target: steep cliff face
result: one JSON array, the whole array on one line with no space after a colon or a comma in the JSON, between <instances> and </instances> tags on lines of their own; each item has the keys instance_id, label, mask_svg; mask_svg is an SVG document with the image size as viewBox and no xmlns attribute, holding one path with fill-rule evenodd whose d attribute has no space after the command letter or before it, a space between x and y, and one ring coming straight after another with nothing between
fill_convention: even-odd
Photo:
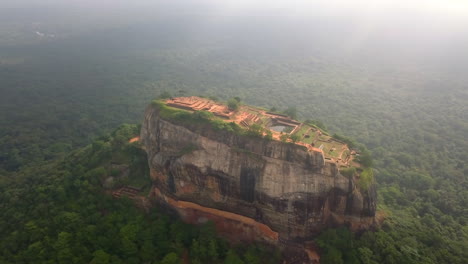
<instances>
[{"instance_id":1,"label":"steep cliff face","mask_svg":"<svg viewBox=\"0 0 468 264\"><path fill-rule=\"evenodd\" d=\"M264 239L271 240L299 241L308 239L328 226L347 225L356 230L366 228L373 223L376 207L376 193L373 185L366 191L359 190L354 179L341 175L336 165L325 161L322 153L308 151L303 146L271 140L248 137L223 130L217 130L208 125L183 124L162 118L157 107L149 106L146 111L141 131L141 141L147 153L156 196L174 208L189 222L203 221L211 215L219 221L223 211L232 219L233 213L251 220L256 223L249 225L249 220L244 224L249 229L267 228ZM200 208L180 206L180 202L195 204ZM200 212L200 219L196 219L194 211Z\"/></svg>"}]
</instances>

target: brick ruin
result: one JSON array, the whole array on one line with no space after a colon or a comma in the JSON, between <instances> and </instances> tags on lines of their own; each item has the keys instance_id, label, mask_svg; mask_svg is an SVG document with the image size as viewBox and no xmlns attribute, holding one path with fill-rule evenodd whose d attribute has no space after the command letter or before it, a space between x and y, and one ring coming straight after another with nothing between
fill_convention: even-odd
<instances>
[{"instance_id":1,"label":"brick ruin","mask_svg":"<svg viewBox=\"0 0 468 264\"><path fill-rule=\"evenodd\" d=\"M192 111L207 111L212 113L216 116L226 119L229 119L233 115L234 111L230 110L226 105L204 98L192 96L190 97L183 97L171 98L165 101L168 106L169 106Z\"/></svg>"},{"instance_id":2,"label":"brick ruin","mask_svg":"<svg viewBox=\"0 0 468 264\"><path fill-rule=\"evenodd\" d=\"M210 112L228 122L234 122L240 126L248 129L252 125L257 124L266 129L271 131L273 139L280 140L282 135L292 135L299 131L304 124L285 115L271 112L258 108L243 105L238 110L232 110L225 104L221 102L217 102L210 99L194 96L188 97L176 97L165 100L166 105L176 108L191 111L205 111ZM333 158L325 154L322 147L317 145L304 143L300 140L294 144L303 146L312 152L321 152L327 161L336 163L342 167L348 167L353 158L349 156L342 159L341 157ZM311 126L304 135L305 138L309 138L311 134L320 136L323 132ZM342 144L344 148L337 150L343 152L348 149L346 144L332 138L326 141L329 142L335 141ZM271 128L274 126L281 126L288 127L289 131L276 131Z\"/></svg>"},{"instance_id":3,"label":"brick ruin","mask_svg":"<svg viewBox=\"0 0 468 264\"><path fill-rule=\"evenodd\" d=\"M208 99L194 96L189 97L182 97L170 98L165 101L168 106L191 111L207 111L212 113L216 116L226 119L226 121L234 122L243 127L247 128L254 124L259 124L265 127L272 125L280 125L292 127L292 131L286 134L292 134L301 124L301 123L292 119L285 115L265 111L245 106L236 111L231 110L225 104ZM262 116L271 119L266 124L262 124Z\"/></svg>"}]
</instances>

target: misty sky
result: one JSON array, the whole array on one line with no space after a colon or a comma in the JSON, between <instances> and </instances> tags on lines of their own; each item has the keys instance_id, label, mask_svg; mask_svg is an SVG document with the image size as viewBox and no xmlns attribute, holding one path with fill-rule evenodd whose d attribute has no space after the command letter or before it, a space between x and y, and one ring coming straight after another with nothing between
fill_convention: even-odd
<instances>
[{"instance_id":1,"label":"misty sky","mask_svg":"<svg viewBox=\"0 0 468 264\"><path fill-rule=\"evenodd\" d=\"M112 7L129 8L134 7L138 8L143 7L159 7L163 2L186 6L197 5L212 8L217 11L226 13L233 12L272 10L282 11L297 15L307 15L317 9L324 13L337 15L348 14L371 14L424 13L436 17L466 18L468 14L468 2L461 0L221 0L179 0L172 1L150 0L101 0L97 1L91 0L3 0L0 7L51 7L55 6L68 7L107 8Z\"/></svg>"},{"instance_id":2,"label":"misty sky","mask_svg":"<svg viewBox=\"0 0 468 264\"><path fill-rule=\"evenodd\" d=\"M157 19L169 17L173 21L183 21L184 33L201 36L208 31L205 40L209 41L211 36L225 35L225 37L247 42L249 37L257 37L257 41L266 40L263 45L286 40L295 45L310 46L323 42L322 46L349 53L366 52L373 55L372 50L379 46L377 53L386 53L397 52L401 58L410 54L419 54L423 56L436 55L437 59L441 57L468 58L468 1L462 0L289 0L181 0L177 1L141 0L3 0L0 4L0 13L9 14L8 8L25 8L37 14L34 23L54 20L54 15L61 14L54 22L63 25L62 31L67 29L64 25L71 25L76 28L82 23L82 28L93 30L104 24L114 27L139 23L158 26L164 25ZM285 42L283 48L289 48ZM31 17L30 12L24 17ZM40 11L46 9L48 13Z\"/></svg>"},{"instance_id":3,"label":"misty sky","mask_svg":"<svg viewBox=\"0 0 468 264\"><path fill-rule=\"evenodd\" d=\"M392 27L400 27L403 31L409 27L415 30L446 31L454 32L465 31L468 26L468 1L462 0L175 0L171 1L151 0L3 0L0 4L0 9L16 7L23 8L50 8L58 10L88 10L103 16L108 16L116 12L123 12L135 15L135 17L149 15L181 15L195 13L208 17L224 17L261 16L298 18L323 17L347 17L364 25L366 31L384 24L393 24ZM87 20L86 16L81 20Z\"/></svg>"}]
</instances>

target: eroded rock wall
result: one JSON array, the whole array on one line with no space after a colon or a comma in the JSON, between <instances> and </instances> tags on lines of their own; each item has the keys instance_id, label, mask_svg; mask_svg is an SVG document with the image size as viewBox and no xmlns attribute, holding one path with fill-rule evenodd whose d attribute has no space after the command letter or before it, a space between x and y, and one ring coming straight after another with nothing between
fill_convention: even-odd
<instances>
[{"instance_id":1,"label":"eroded rock wall","mask_svg":"<svg viewBox=\"0 0 468 264\"><path fill-rule=\"evenodd\" d=\"M177 201L191 202L203 207L216 209L244 216L266 225L279 234L279 240L306 240L327 227L347 224L354 229L366 228L373 223L376 208L374 186L364 192L360 191L353 180L340 174L336 165L325 161L321 152L309 152L302 146L286 143L242 136L222 130L216 130L208 126L181 124L162 119L156 107L150 106L146 111L141 133L141 141L148 154L149 164L154 185L163 197Z\"/></svg>"}]
</instances>

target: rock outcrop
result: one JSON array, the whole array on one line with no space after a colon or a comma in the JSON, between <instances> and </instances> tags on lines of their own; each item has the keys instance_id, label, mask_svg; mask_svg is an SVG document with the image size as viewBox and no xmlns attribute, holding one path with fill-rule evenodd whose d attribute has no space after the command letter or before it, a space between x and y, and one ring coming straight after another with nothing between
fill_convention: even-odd
<instances>
[{"instance_id":1,"label":"rock outcrop","mask_svg":"<svg viewBox=\"0 0 468 264\"><path fill-rule=\"evenodd\" d=\"M301 241L309 239L325 228L333 226L347 225L356 230L367 228L373 224L376 207L376 195L374 183L366 190L361 190L356 183L358 179L341 175L336 164L325 160L321 152L308 151L304 146L272 140L251 137L213 128L209 125L175 122L168 118L163 118L158 107L151 105L146 110L141 132L141 141L147 153L153 182L154 196L179 212L182 218L190 222L202 222L210 219L227 229L231 226L236 226L233 232L241 237L239 226L243 226L250 238L272 241ZM227 220L223 223L223 211Z\"/></svg>"}]
</instances>

